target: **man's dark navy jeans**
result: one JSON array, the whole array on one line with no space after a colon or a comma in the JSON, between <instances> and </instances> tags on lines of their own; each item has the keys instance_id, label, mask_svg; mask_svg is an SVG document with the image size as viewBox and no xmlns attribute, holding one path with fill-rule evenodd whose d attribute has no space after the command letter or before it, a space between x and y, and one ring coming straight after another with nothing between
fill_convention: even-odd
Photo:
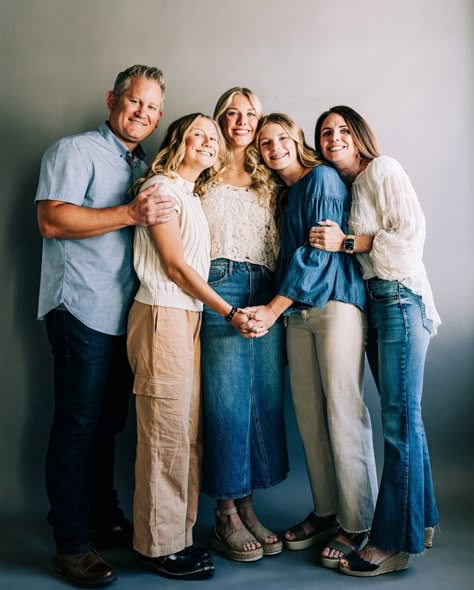
<instances>
[{"instance_id":1,"label":"man's dark navy jeans","mask_svg":"<svg viewBox=\"0 0 474 590\"><path fill-rule=\"evenodd\" d=\"M126 353L126 335L114 336L101 333L87 327L67 311L53 310L46 315L46 326L54 358L55 413L50 435L46 461L46 486L51 509L47 518L54 528L54 536L58 553L72 553L90 549L89 527L113 526L123 519L113 481L115 444L115 437L125 426L133 380Z\"/></svg>"}]
</instances>

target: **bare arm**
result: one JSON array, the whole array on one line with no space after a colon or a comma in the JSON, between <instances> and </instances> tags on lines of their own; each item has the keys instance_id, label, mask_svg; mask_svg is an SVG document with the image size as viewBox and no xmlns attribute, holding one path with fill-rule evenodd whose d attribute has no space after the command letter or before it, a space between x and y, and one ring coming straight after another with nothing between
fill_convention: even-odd
<instances>
[{"instance_id":1,"label":"bare arm","mask_svg":"<svg viewBox=\"0 0 474 590\"><path fill-rule=\"evenodd\" d=\"M55 238L64 239L81 239L93 237L133 225L144 226L165 223L171 218L175 209L173 201L167 197L153 194L157 186L151 186L137 195L131 202L120 206L98 209L85 207L54 200L46 200L38 201L37 208L38 223L42 236L47 239Z\"/></svg>"},{"instance_id":2,"label":"bare arm","mask_svg":"<svg viewBox=\"0 0 474 590\"><path fill-rule=\"evenodd\" d=\"M310 231L309 236L309 241L312 246L319 249L334 252L344 252L344 242L347 236L342 231L340 227L336 222L327 219L320 222L318 226L313 226ZM371 251L374 238L374 236L362 235L358 235L353 237L355 238L354 253L366 253Z\"/></svg>"},{"instance_id":3,"label":"bare arm","mask_svg":"<svg viewBox=\"0 0 474 590\"><path fill-rule=\"evenodd\" d=\"M182 289L208 306L225 319L232 310L232 305L228 303L214 291L202 277L185 261L181 236L177 215L173 215L169 222L153 226L149 228L151 238L158 253L164 270L167 276ZM240 326L248 320L247 316L238 310L230 322L233 327L240 331ZM246 332L241 332L243 336L247 336Z\"/></svg>"}]
</instances>

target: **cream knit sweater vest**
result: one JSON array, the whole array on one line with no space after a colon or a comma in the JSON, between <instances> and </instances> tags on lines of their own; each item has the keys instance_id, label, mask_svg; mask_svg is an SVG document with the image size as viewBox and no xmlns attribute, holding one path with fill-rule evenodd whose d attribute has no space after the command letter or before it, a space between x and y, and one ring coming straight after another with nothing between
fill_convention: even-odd
<instances>
[{"instance_id":1,"label":"cream knit sweater vest","mask_svg":"<svg viewBox=\"0 0 474 590\"><path fill-rule=\"evenodd\" d=\"M210 238L208 224L199 198L193 194L194 184L180 177L172 178L161 175L150 177L143 185L142 190L153 184L160 185L160 192L170 197L176 202L185 260L189 265L207 281L210 264ZM201 302L184 291L168 278L163 269L159 255L151 239L148 228L144 227L136 227L134 245L134 266L141 285L134 299L142 303L194 311L202 311L203 306Z\"/></svg>"}]
</instances>

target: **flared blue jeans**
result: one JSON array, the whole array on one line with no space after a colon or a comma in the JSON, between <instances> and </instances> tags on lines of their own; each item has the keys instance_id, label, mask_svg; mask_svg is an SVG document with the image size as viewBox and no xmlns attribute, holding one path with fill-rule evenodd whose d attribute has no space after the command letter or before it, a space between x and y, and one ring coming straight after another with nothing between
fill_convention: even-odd
<instances>
[{"instance_id":1,"label":"flared blue jeans","mask_svg":"<svg viewBox=\"0 0 474 590\"><path fill-rule=\"evenodd\" d=\"M374 278L368 281L369 301L369 313L368 356L373 375L380 393L384 443L384 465L370 538L370 544L389 551L404 551L415 554L424 551L424 528L435 525L439 520L434 493L428 450L421 410L421 404L425 358L432 330L432 322L425 316L425 307L420 297L397 281L387 281Z\"/></svg>"}]
</instances>

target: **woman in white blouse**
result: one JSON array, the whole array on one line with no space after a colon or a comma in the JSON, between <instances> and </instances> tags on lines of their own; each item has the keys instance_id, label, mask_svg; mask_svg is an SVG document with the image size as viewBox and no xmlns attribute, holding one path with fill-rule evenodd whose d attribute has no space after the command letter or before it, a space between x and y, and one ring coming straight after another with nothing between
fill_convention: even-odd
<instances>
[{"instance_id":1,"label":"woman in white blouse","mask_svg":"<svg viewBox=\"0 0 474 590\"><path fill-rule=\"evenodd\" d=\"M217 500L215 526L210 547L236 561L255 561L266 555L276 555L282 551L282 541L258 521L252 502L253 490L275 485L286 477L288 466L283 407L284 336L282 322L277 322L268 333L258 338L244 339L235 330L224 324L213 310L205 305L201 333L204 425L203 491ZM266 302L274 296L274 273L278 248L278 234L275 219L275 193L269 170L260 163L254 142L258 121L262 114L261 104L253 92L246 88L235 87L228 90L218 100L213 116L223 132L230 156L221 181L211 185L202 199L202 205L208 220L211 236L211 265L208 284L223 298L242 308Z\"/></svg>"},{"instance_id":2,"label":"woman in white blouse","mask_svg":"<svg viewBox=\"0 0 474 590\"><path fill-rule=\"evenodd\" d=\"M369 327L367 355L380 394L384 440L384 466L369 542L359 553L340 560L340 572L355 576L374 576L407 568L410 553L416 554L431 546L434 528L439 519L434 493L428 452L421 412L424 364L430 337L434 335L440 322L422 259L425 236L425 219L415 192L406 173L400 164L392 158L380 155L375 136L366 121L354 109L339 105L323 113L316 122L315 137L316 149L325 160L336 168L347 185L351 187L352 203L349 221L350 235L345 235L336 223L324 219L310 233L310 241L315 247L357 256L367 283L369 298ZM327 553L334 551L328 546Z\"/></svg>"}]
</instances>

